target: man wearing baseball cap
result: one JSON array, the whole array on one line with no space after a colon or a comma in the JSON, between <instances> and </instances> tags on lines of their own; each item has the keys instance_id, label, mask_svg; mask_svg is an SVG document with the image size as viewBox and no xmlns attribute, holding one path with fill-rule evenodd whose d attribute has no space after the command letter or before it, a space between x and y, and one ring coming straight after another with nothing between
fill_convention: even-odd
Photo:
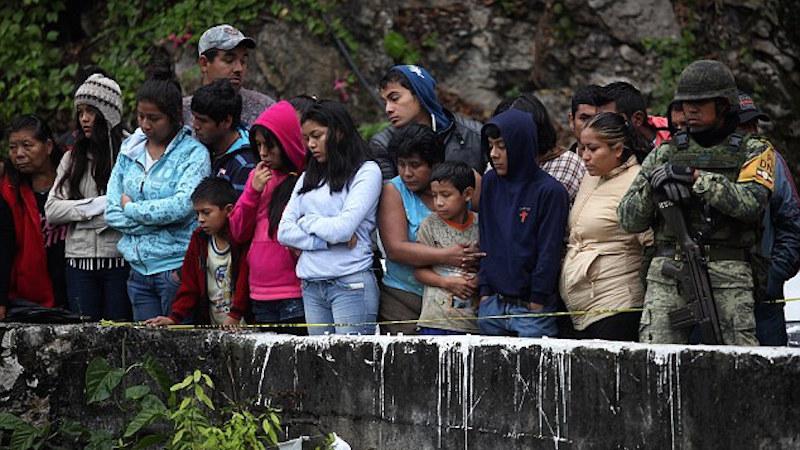
<instances>
[{"instance_id":1,"label":"man wearing baseball cap","mask_svg":"<svg viewBox=\"0 0 800 450\"><path fill-rule=\"evenodd\" d=\"M800 271L800 198L788 167L781 154L775 150L776 157L774 189L762 219L763 235L754 260L760 263L752 265L755 277L758 281L755 293L755 303L756 335L761 345L770 346L783 346L787 344L787 337L783 302L772 303L783 298L783 284ZM744 134L759 134L758 121L770 122L770 118L758 108L749 94L739 91L739 131Z\"/></svg>"},{"instance_id":2,"label":"man wearing baseball cap","mask_svg":"<svg viewBox=\"0 0 800 450\"><path fill-rule=\"evenodd\" d=\"M276 102L272 98L259 92L241 87L245 78L248 61L248 49L254 49L256 45L253 39L245 36L241 31L228 24L222 24L210 28L203 33L198 44L198 63L200 67L203 86L207 85L219 79L228 79L233 87L237 89L242 98L242 107L241 120L243 125L249 127L263 110ZM192 124L191 104L192 95L183 98L183 106L184 124Z\"/></svg>"}]
</instances>

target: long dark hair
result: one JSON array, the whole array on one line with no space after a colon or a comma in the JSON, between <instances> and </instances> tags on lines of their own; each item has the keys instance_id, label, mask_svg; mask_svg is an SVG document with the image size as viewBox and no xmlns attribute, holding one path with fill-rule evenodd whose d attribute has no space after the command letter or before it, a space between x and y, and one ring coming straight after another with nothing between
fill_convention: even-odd
<instances>
[{"instance_id":1,"label":"long dark hair","mask_svg":"<svg viewBox=\"0 0 800 450\"><path fill-rule=\"evenodd\" d=\"M281 172L284 172L287 176L273 191L270 201L267 215L269 222L268 234L272 240L276 238L279 223L284 210L290 198L299 176L298 169L288 156L279 139L267 128L261 125L253 125L250 130L250 136L251 148L257 149L257 144L255 140L256 133L261 134L264 138L267 148L277 147L280 151L281 165Z\"/></svg>"},{"instance_id":2,"label":"long dark hair","mask_svg":"<svg viewBox=\"0 0 800 450\"><path fill-rule=\"evenodd\" d=\"M66 184L66 192L69 199L74 200L84 198L87 194L80 192L80 183L89 165L90 157L92 162L91 175L94 180L98 190L101 195L105 193L110 174L119 151L122 140L122 124L118 125L109 131L108 123L98 109L89 105L85 106L95 111L95 120L91 136L87 138L84 133L80 133L77 141L73 148L68 166L56 189L63 190ZM80 131L80 122L78 127Z\"/></svg>"},{"instance_id":3,"label":"long dark hair","mask_svg":"<svg viewBox=\"0 0 800 450\"><path fill-rule=\"evenodd\" d=\"M10 138L10 134L24 130L32 131L35 139L44 143L51 141L54 146L49 158L54 170L58 167L62 156L61 148L57 145L53 134L46 122L36 115L32 114L28 114L17 117L10 123L7 134ZM21 197L19 187L21 183L31 185L31 178L29 175L19 172L8 157L4 165L5 172L14 188Z\"/></svg>"},{"instance_id":4,"label":"long dark hair","mask_svg":"<svg viewBox=\"0 0 800 450\"><path fill-rule=\"evenodd\" d=\"M371 153L368 146L359 134L352 119L342 104L333 101L323 100L311 107L302 117L302 124L310 120L328 128L326 139L326 147L327 159L325 163L319 163L314 158L307 154L308 162L302 187L298 193L302 194L314 190L327 183L331 193L342 191L365 161L371 159Z\"/></svg>"},{"instance_id":5,"label":"long dark hair","mask_svg":"<svg viewBox=\"0 0 800 450\"><path fill-rule=\"evenodd\" d=\"M595 131L602 140L612 147L620 143L623 143L623 151L621 157L621 162L624 163L629 159L631 155L635 155L638 162L642 163L647 154L650 150L650 144L634 130L632 125L623 115L611 112L604 112L595 116L586 124L585 129L590 128Z\"/></svg>"}]
</instances>

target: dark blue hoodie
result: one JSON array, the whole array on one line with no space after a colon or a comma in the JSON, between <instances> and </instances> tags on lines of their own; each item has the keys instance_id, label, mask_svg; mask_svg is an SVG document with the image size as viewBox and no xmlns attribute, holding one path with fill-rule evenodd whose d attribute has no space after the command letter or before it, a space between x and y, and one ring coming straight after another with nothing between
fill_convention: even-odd
<instances>
[{"instance_id":1,"label":"dark blue hoodie","mask_svg":"<svg viewBox=\"0 0 800 450\"><path fill-rule=\"evenodd\" d=\"M530 114L512 109L496 116L482 128L481 143L484 153L489 151L486 130L491 123L497 126L506 145L508 160L508 173L501 177L492 169L484 175L482 182L479 225L480 233L480 249L488 254L482 259L479 274L480 295L502 294L546 305L554 304L561 263L561 255L569 208L569 196L564 186L537 166L534 156L537 146L537 130Z\"/></svg>"}]
</instances>

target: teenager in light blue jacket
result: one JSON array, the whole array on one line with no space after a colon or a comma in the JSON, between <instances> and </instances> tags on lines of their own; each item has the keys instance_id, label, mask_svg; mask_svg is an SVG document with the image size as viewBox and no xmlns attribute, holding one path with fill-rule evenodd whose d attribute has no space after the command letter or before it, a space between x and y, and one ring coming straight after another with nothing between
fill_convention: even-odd
<instances>
[{"instance_id":1,"label":"teenager in light blue jacket","mask_svg":"<svg viewBox=\"0 0 800 450\"><path fill-rule=\"evenodd\" d=\"M134 320L141 321L170 313L171 305L180 284L179 273L191 235L196 226L195 216L189 196L202 179L210 175L210 162L208 150L192 137L190 129L182 127L181 87L172 79L158 76L145 82L137 93L137 117L140 128L122 143L120 154L109 179L107 195L106 223L123 234L117 247L132 268L128 284L128 293L132 304Z\"/></svg>"},{"instance_id":2,"label":"teenager in light blue jacket","mask_svg":"<svg viewBox=\"0 0 800 450\"><path fill-rule=\"evenodd\" d=\"M382 186L381 168L370 158L368 146L358 134L349 115L340 103L322 100L303 115L302 129L310 154L306 170L299 178L279 224L278 239L281 244L301 251L296 270L297 277L301 279L306 320L310 323L336 323L335 332L339 334L361 333L369 334L374 332L378 306L378 286L371 269L373 257L370 236L376 225L377 206ZM334 332L334 326L309 328L310 335Z\"/></svg>"}]
</instances>

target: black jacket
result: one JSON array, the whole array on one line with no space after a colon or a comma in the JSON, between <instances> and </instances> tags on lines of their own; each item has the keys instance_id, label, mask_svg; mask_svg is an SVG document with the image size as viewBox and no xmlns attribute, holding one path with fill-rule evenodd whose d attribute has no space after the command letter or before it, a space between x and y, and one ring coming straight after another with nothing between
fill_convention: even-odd
<instances>
[{"instance_id":1,"label":"black jacket","mask_svg":"<svg viewBox=\"0 0 800 450\"><path fill-rule=\"evenodd\" d=\"M488 161L488 156L481 151L480 136L481 123L449 112L445 110L445 114L451 118L451 124L447 129L437 133L444 145L445 151L445 160L452 161L463 161L476 170L480 174L484 174ZM397 176L395 155L390 155L387 149L389 143L394 135L398 132L397 128L389 127L373 137L369 143L375 158L381 169L384 181Z\"/></svg>"}]
</instances>

